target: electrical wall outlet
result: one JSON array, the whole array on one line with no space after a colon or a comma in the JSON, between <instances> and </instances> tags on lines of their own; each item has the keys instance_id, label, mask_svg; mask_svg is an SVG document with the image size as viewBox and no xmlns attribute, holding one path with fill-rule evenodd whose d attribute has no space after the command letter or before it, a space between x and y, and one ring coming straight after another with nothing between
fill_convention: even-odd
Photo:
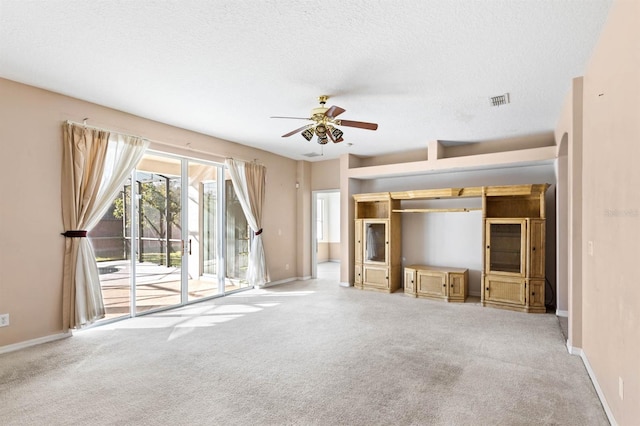
<instances>
[{"instance_id":1,"label":"electrical wall outlet","mask_svg":"<svg viewBox=\"0 0 640 426\"><path fill-rule=\"evenodd\" d=\"M0 314L0 327L8 326L10 324L9 319L9 315L8 313L6 314Z\"/></svg>"}]
</instances>

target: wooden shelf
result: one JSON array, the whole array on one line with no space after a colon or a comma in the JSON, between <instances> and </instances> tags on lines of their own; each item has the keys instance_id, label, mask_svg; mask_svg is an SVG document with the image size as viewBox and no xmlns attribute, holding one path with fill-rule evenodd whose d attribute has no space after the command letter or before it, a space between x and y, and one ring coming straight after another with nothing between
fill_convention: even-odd
<instances>
[{"instance_id":1,"label":"wooden shelf","mask_svg":"<svg viewBox=\"0 0 640 426\"><path fill-rule=\"evenodd\" d=\"M436 189L418 190L395 192L391 192L391 198L401 200L415 200L419 199L423 200L436 199L461 198L481 197L483 189L482 187L469 187L465 188L450 188Z\"/></svg>"},{"instance_id":2,"label":"wooden shelf","mask_svg":"<svg viewBox=\"0 0 640 426\"><path fill-rule=\"evenodd\" d=\"M542 196L550 185L548 184L527 184L525 185L494 186L489 186L485 188L485 194L487 197L498 196Z\"/></svg>"},{"instance_id":3,"label":"wooden shelf","mask_svg":"<svg viewBox=\"0 0 640 426\"><path fill-rule=\"evenodd\" d=\"M449 212L460 212L481 211L483 208L479 207L477 208L442 208L438 209L434 208L428 208L406 209L400 209L392 210L392 212L397 213L426 213Z\"/></svg>"}]
</instances>

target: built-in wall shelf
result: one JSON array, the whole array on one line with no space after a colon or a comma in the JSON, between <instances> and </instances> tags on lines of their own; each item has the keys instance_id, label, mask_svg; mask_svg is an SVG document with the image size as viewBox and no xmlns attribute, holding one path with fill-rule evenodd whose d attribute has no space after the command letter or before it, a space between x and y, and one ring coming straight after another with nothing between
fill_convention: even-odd
<instances>
[{"instance_id":1,"label":"built-in wall shelf","mask_svg":"<svg viewBox=\"0 0 640 426\"><path fill-rule=\"evenodd\" d=\"M483 208L479 207L477 208L427 208L405 209L401 209L393 210L393 212L402 213L429 213L452 212L460 212L481 211Z\"/></svg>"},{"instance_id":2,"label":"built-in wall shelf","mask_svg":"<svg viewBox=\"0 0 640 426\"><path fill-rule=\"evenodd\" d=\"M344 170L347 177L362 180L394 177L423 175L500 168L505 167L550 164L557 158L557 145L551 145L509 151L486 153L481 153L450 158L431 158L427 160L396 163L358 166L358 157L354 156L354 161Z\"/></svg>"},{"instance_id":3,"label":"built-in wall shelf","mask_svg":"<svg viewBox=\"0 0 640 426\"><path fill-rule=\"evenodd\" d=\"M481 306L489 306L523 312L546 313L545 298L545 193L550 184L546 184L536 184L430 189L353 195L355 203L354 249L354 287L391 293L402 287L400 273L402 255L401 251L402 245L401 213L440 213L482 211L483 241L483 265L481 287ZM419 297L443 298L450 301L465 302L468 270L449 271L423 265L405 267L404 292ZM445 204L452 205L451 200L463 198L466 205L472 204L470 198L481 198L482 207L426 208L427 205L442 203L433 201L443 199ZM403 201L407 202L409 208L402 208Z\"/></svg>"},{"instance_id":4,"label":"built-in wall shelf","mask_svg":"<svg viewBox=\"0 0 640 426\"><path fill-rule=\"evenodd\" d=\"M391 198L401 200L428 200L443 199L460 198L481 197L483 192L483 187L468 187L464 188L444 188L434 189L416 190L396 192L391 192Z\"/></svg>"}]
</instances>

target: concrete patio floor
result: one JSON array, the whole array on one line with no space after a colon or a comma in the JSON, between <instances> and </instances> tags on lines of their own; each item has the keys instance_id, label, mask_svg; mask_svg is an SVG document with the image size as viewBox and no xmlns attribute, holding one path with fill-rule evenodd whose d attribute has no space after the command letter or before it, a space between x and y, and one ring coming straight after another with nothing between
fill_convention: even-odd
<instances>
[{"instance_id":1,"label":"concrete patio floor","mask_svg":"<svg viewBox=\"0 0 640 426\"><path fill-rule=\"evenodd\" d=\"M181 269L177 267L168 267L151 263L136 263L136 286L135 290L136 306L136 313L168 307L180 305L181 301ZM132 271L131 262L127 260L117 260L119 261L98 262L102 292L106 313L105 319L109 319L129 315L131 307L131 298L130 279ZM202 276L195 279L188 279L187 303L220 294L217 278ZM227 278L224 293L248 287L248 283Z\"/></svg>"}]
</instances>

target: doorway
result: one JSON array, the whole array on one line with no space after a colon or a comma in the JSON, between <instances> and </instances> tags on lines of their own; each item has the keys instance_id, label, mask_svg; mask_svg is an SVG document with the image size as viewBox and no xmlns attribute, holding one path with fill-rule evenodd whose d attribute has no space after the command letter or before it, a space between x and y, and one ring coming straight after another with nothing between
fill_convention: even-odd
<instances>
[{"instance_id":1,"label":"doorway","mask_svg":"<svg viewBox=\"0 0 640 426\"><path fill-rule=\"evenodd\" d=\"M312 239L312 247L311 251L312 255L311 263L312 277L314 279L318 278L318 264L339 263L341 254L340 231L340 192L337 190L312 191Z\"/></svg>"}]
</instances>

